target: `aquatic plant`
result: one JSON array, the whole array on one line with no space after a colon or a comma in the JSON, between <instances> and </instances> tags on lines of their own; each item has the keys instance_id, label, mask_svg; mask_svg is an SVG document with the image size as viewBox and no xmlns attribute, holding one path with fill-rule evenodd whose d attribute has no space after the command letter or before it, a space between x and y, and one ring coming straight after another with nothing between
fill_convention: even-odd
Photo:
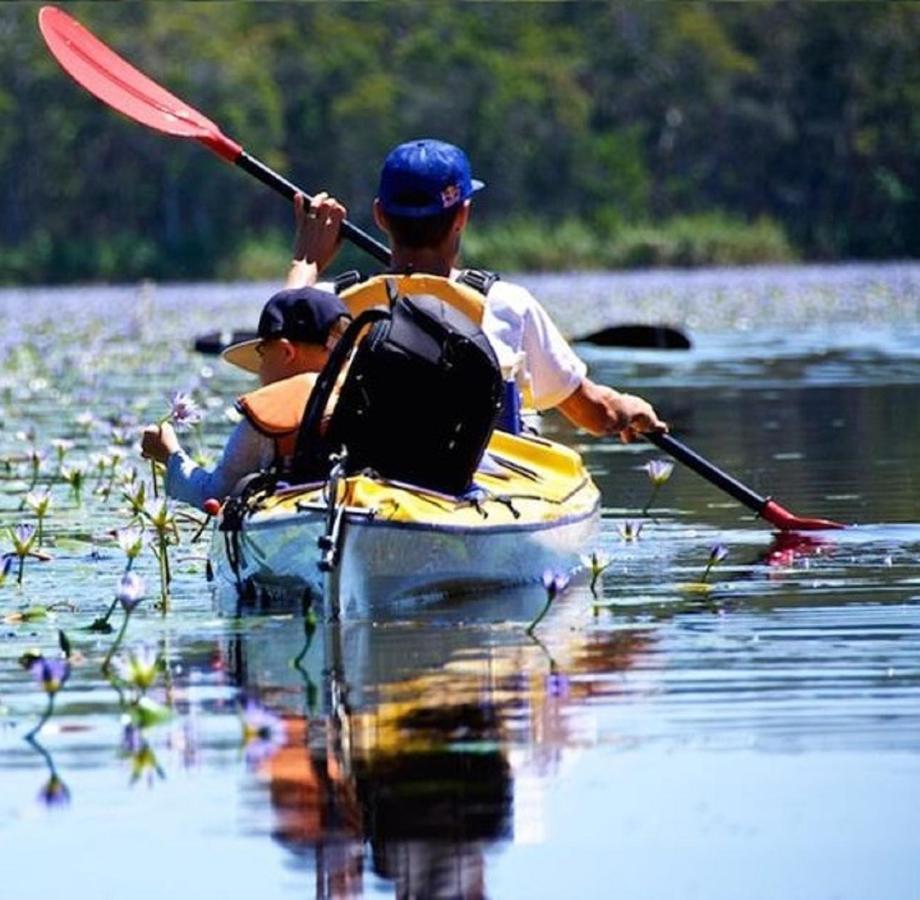
<instances>
[{"instance_id":1,"label":"aquatic plant","mask_svg":"<svg viewBox=\"0 0 920 900\"><path fill-rule=\"evenodd\" d=\"M157 759L154 751L144 733L144 727L133 722L129 722L125 728L122 741L122 750L131 762L131 771L130 784L134 784L146 776L148 786L152 786L157 777L161 780L165 778L165 774ZM139 701L138 708L143 707L143 701Z\"/></svg>"},{"instance_id":2,"label":"aquatic plant","mask_svg":"<svg viewBox=\"0 0 920 900\"><path fill-rule=\"evenodd\" d=\"M51 493L47 490L41 491L31 491L26 494L25 499L26 504L35 514L38 520L37 531L37 546L41 548L43 541L43 524L51 505Z\"/></svg>"},{"instance_id":3,"label":"aquatic plant","mask_svg":"<svg viewBox=\"0 0 920 900\"><path fill-rule=\"evenodd\" d=\"M143 644L129 650L127 654L114 659L114 665L116 673L120 680L137 689L139 693L143 694L154 684L161 665L160 657L156 650L148 645Z\"/></svg>"},{"instance_id":4,"label":"aquatic plant","mask_svg":"<svg viewBox=\"0 0 920 900\"><path fill-rule=\"evenodd\" d=\"M646 472L651 483L652 487L651 493L642 511L643 516L647 515L648 511L656 497L659 490L670 478L674 469L674 463L663 460L651 460L642 467Z\"/></svg>"},{"instance_id":5,"label":"aquatic plant","mask_svg":"<svg viewBox=\"0 0 920 900\"><path fill-rule=\"evenodd\" d=\"M43 785L38 794L37 798L42 805L51 808L55 808L69 805L71 798L69 789L56 772L52 772L47 782Z\"/></svg>"},{"instance_id":6,"label":"aquatic plant","mask_svg":"<svg viewBox=\"0 0 920 900\"><path fill-rule=\"evenodd\" d=\"M537 615L528 626L526 630L528 634L532 633L545 616L559 593L563 592L568 585L571 577L563 572L547 568L542 575L542 583L547 595L545 604Z\"/></svg>"},{"instance_id":7,"label":"aquatic plant","mask_svg":"<svg viewBox=\"0 0 920 900\"><path fill-rule=\"evenodd\" d=\"M69 484L75 501L78 505L82 503L82 492L86 471L82 465L75 465L69 466L62 466L60 470L61 477Z\"/></svg>"},{"instance_id":8,"label":"aquatic plant","mask_svg":"<svg viewBox=\"0 0 920 900\"><path fill-rule=\"evenodd\" d=\"M161 595L160 608L164 615L168 612L169 590L171 579L171 574L168 554L169 544L179 542L179 535L172 509L167 499L149 501L144 507L144 514L150 522L154 529L156 537L154 552L158 559L161 585Z\"/></svg>"},{"instance_id":9,"label":"aquatic plant","mask_svg":"<svg viewBox=\"0 0 920 900\"><path fill-rule=\"evenodd\" d=\"M22 585L25 558L32 555L32 548L37 538L36 527L26 522L8 529L13 545L13 551L18 560L17 584Z\"/></svg>"},{"instance_id":10,"label":"aquatic plant","mask_svg":"<svg viewBox=\"0 0 920 900\"><path fill-rule=\"evenodd\" d=\"M36 681L40 685L47 695L47 703L46 708L39 721L27 735L26 739L33 738L44 726L53 714L55 698L69 678L71 673L71 667L68 659L49 659L41 655L36 655L29 665L29 669Z\"/></svg>"},{"instance_id":11,"label":"aquatic plant","mask_svg":"<svg viewBox=\"0 0 920 900\"><path fill-rule=\"evenodd\" d=\"M110 647L103 662L101 669L103 674L109 676L112 658L119 647L124 637L132 614L145 595L146 588L143 579L134 573L126 572L122 577L116 590L115 597L107 612L103 618L94 622L90 629L96 631L107 631L109 619L117 604L122 606L124 615L120 629L114 641Z\"/></svg>"},{"instance_id":12,"label":"aquatic plant","mask_svg":"<svg viewBox=\"0 0 920 900\"><path fill-rule=\"evenodd\" d=\"M144 515L145 507L147 502L146 487L146 482L142 481L136 481L130 486L126 486L122 493L122 497L128 504L130 516L134 519L139 519Z\"/></svg>"},{"instance_id":13,"label":"aquatic plant","mask_svg":"<svg viewBox=\"0 0 920 900\"><path fill-rule=\"evenodd\" d=\"M63 474L63 462L68 452L75 446L74 441L67 439L58 438L50 441L56 455L58 468Z\"/></svg>"},{"instance_id":14,"label":"aquatic plant","mask_svg":"<svg viewBox=\"0 0 920 900\"><path fill-rule=\"evenodd\" d=\"M582 564L590 572L591 576L589 587L593 596L597 597L597 584L604 571L611 565L612 559L606 554L596 551L580 557Z\"/></svg>"},{"instance_id":15,"label":"aquatic plant","mask_svg":"<svg viewBox=\"0 0 920 900\"><path fill-rule=\"evenodd\" d=\"M617 525L617 532L623 540L629 542L638 540L644 526L642 522L638 522L631 520L627 520Z\"/></svg>"},{"instance_id":16,"label":"aquatic plant","mask_svg":"<svg viewBox=\"0 0 920 900\"><path fill-rule=\"evenodd\" d=\"M130 571L135 560L143 550L145 539L145 533L142 528L135 526L129 526L116 531L115 536L121 550L125 553L126 559L125 573Z\"/></svg>"},{"instance_id":17,"label":"aquatic plant","mask_svg":"<svg viewBox=\"0 0 920 900\"><path fill-rule=\"evenodd\" d=\"M191 395L185 392L177 391L170 396L170 410L168 416L160 421L161 426L165 421L170 421L175 428L180 431L188 428L201 422L203 417L202 411Z\"/></svg>"},{"instance_id":18,"label":"aquatic plant","mask_svg":"<svg viewBox=\"0 0 920 900\"><path fill-rule=\"evenodd\" d=\"M724 560L728 554L728 550L726 546L721 544L717 544L712 547L704 570L701 576L700 581L705 584L712 568Z\"/></svg>"}]
</instances>

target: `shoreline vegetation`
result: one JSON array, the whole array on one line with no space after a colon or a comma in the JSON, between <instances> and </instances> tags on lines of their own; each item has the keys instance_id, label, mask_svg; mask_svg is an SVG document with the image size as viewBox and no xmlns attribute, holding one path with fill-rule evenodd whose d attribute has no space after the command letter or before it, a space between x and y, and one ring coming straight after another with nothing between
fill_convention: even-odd
<instances>
[{"instance_id":1,"label":"shoreline vegetation","mask_svg":"<svg viewBox=\"0 0 920 900\"><path fill-rule=\"evenodd\" d=\"M521 216L492 224L475 223L464 236L463 257L465 265L499 271L530 272L553 272L657 268L689 268L790 263L800 260L780 225L763 218L750 224L720 213L680 217L658 224L631 225L612 228L595 227L572 218L554 224ZM290 236L276 232L246 241L220 265L217 274L220 280L271 280L284 272L290 257ZM353 267L365 272L370 271L366 257L345 246L337 270Z\"/></svg>"},{"instance_id":2,"label":"shoreline vegetation","mask_svg":"<svg viewBox=\"0 0 920 900\"><path fill-rule=\"evenodd\" d=\"M553 223L519 216L495 223L477 223L464 238L464 263L499 271L559 272L593 270L627 270L651 268L689 268L790 263L801 259L780 225L766 218L747 222L722 213L677 217L662 223L602 227L571 219ZM171 280L194 269L196 280L249 281L280 279L290 261L290 235L277 229L242 239L233 249L215 258L210 265L204 259L192 264L197 248L188 248L188 262L181 253L164 258L152 242L130 234L109 242L75 238L64 246L42 235L22 248L7 250L0 275L0 286L106 281ZM353 247L345 245L335 267L337 271L354 267L368 274L375 265Z\"/></svg>"},{"instance_id":3,"label":"shoreline vegetation","mask_svg":"<svg viewBox=\"0 0 920 900\"><path fill-rule=\"evenodd\" d=\"M371 208L381 160L394 145L416 137L437 137L464 147L487 189L477 195L464 264L503 271L608 270L920 258L920 53L920 3L476 3L106 3L72 0L66 10L155 81L199 110L264 163L313 194L325 190L346 201L354 224L372 232ZM286 269L292 230L291 209L262 185L221 163L194 141L169 138L119 116L75 84L52 58L37 31L35 3L0 4L0 285L273 278ZM336 267L375 271L372 261L348 247Z\"/></svg>"}]
</instances>

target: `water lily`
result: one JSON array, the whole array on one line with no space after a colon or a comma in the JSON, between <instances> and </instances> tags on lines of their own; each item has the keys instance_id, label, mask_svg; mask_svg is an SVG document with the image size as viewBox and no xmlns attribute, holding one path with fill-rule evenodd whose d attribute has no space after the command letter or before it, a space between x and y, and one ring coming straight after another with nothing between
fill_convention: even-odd
<instances>
[{"instance_id":1,"label":"water lily","mask_svg":"<svg viewBox=\"0 0 920 900\"><path fill-rule=\"evenodd\" d=\"M135 687L142 693L146 692L155 682L160 668L160 657L155 649L147 645L141 645L131 649L126 655L115 659L114 664L118 677L123 681Z\"/></svg>"},{"instance_id":2,"label":"water lily","mask_svg":"<svg viewBox=\"0 0 920 900\"><path fill-rule=\"evenodd\" d=\"M145 541L145 534L142 528L134 526L129 526L116 531L116 538L120 547L125 554L127 559L126 571L130 570L134 561L142 551Z\"/></svg>"},{"instance_id":3,"label":"water lily","mask_svg":"<svg viewBox=\"0 0 920 900\"><path fill-rule=\"evenodd\" d=\"M728 556L728 550L726 546L721 544L717 544L711 548L708 560L700 580L702 583L706 583L710 572L713 567L723 561Z\"/></svg>"},{"instance_id":4,"label":"water lily","mask_svg":"<svg viewBox=\"0 0 920 900\"><path fill-rule=\"evenodd\" d=\"M60 472L62 477L71 487L75 500L79 503L82 496L82 490L86 471L84 467L80 465L74 465L70 466L62 466Z\"/></svg>"},{"instance_id":5,"label":"water lily","mask_svg":"<svg viewBox=\"0 0 920 900\"><path fill-rule=\"evenodd\" d=\"M674 463L663 460L651 460L642 467L646 472L651 483L652 489L650 496L643 509L642 516L647 515L648 511L661 487L670 479L674 469Z\"/></svg>"},{"instance_id":6,"label":"water lily","mask_svg":"<svg viewBox=\"0 0 920 900\"><path fill-rule=\"evenodd\" d=\"M567 573L547 568L542 575L542 581L547 597L543 608L527 627L526 632L531 634L544 617L558 594L565 590L569 583L570 577Z\"/></svg>"},{"instance_id":7,"label":"water lily","mask_svg":"<svg viewBox=\"0 0 920 900\"><path fill-rule=\"evenodd\" d=\"M133 612L145 595L146 588L143 579L134 573L126 572L122 577L116 592L116 599L127 613Z\"/></svg>"},{"instance_id":8,"label":"water lily","mask_svg":"<svg viewBox=\"0 0 920 900\"><path fill-rule=\"evenodd\" d=\"M581 555L580 559L584 567L591 573L590 589L595 598L597 595L596 585L598 581L605 570L610 566L612 559L606 554L594 550L591 554Z\"/></svg>"},{"instance_id":9,"label":"water lily","mask_svg":"<svg viewBox=\"0 0 920 900\"><path fill-rule=\"evenodd\" d=\"M621 538L625 541L634 541L638 539L643 528L643 523L630 520L626 520L617 526L617 530Z\"/></svg>"},{"instance_id":10,"label":"water lily","mask_svg":"<svg viewBox=\"0 0 920 900\"><path fill-rule=\"evenodd\" d=\"M160 608L164 615L167 613L169 604L169 588L171 581L171 577L168 552L170 542L178 543L179 537L174 514L168 502L164 499L149 501L144 508L144 514L148 517L156 532L156 543L155 552L158 559L161 583L161 595Z\"/></svg>"},{"instance_id":11,"label":"water lily","mask_svg":"<svg viewBox=\"0 0 920 900\"><path fill-rule=\"evenodd\" d=\"M655 487L659 487L666 483L672 475L674 468L674 463L662 460L651 460L643 467L647 474L650 481Z\"/></svg>"},{"instance_id":12,"label":"water lily","mask_svg":"<svg viewBox=\"0 0 920 900\"><path fill-rule=\"evenodd\" d=\"M51 659L41 656L33 662L30 669L35 679L48 695L54 695L62 688L68 679L71 671L69 662L64 659Z\"/></svg>"},{"instance_id":13,"label":"water lily","mask_svg":"<svg viewBox=\"0 0 920 900\"><path fill-rule=\"evenodd\" d=\"M69 805L71 797L70 792L67 786L56 773L53 773L42 787L37 796L38 801L43 805L49 808L57 808Z\"/></svg>"},{"instance_id":14,"label":"water lily","mask_svg":"<svg viewBox=\"0 0 920 900\"><path fill-rule=\"evenodd\" d=\"M37 534L37 543L40 548L43 542L43 522L48 513L51 503L51 495L49 491L44 490L42 491L31 491L26 494L25 499L26 505L32 509L38 519Z\"/></svg>"},{"instance_id":15,"label":"water lily","mask_svg":"<svg viewBox=\"0 0 920 900\"><path fill-rule=\"evenodd\" d=\"M90 411L84 411L74 416L74 422L79 429L84 432L89 432L93 427L96 421L94 414Z\"/></svg>"},{"instance_id":16,"label":"water lily","mask_svg":"<svg viewBox=\"0 0 920 900\"><path fill-rule=\"evenodd\" d=\"M23 523L8 529L9 534L13 544L15 556L19 559L17 582L21 586L23 575L25 558L33 553L33 545L37 538L36 527L28 523Z\"/></svg>"},{"instance_id":17,"label":"water lily","mask_svg":"<svg viewBox=\"0 0 920 900\"><path fill-rule=\"evenodd\" d=\"M144 514L147 501L146 496L146 482L142 481L136 481L131 488L126 488L122 494L123 499L128 503L130 513L134 518L138 518Z\"/></svg>"},{"instance_id":18,"label":"water lily","mask_svg":"<svg viewBox=\"0 0 920 900\"><path fill-rule=\"evenodd\" d=\"M51 444L55 451L57 457L58 465L60 468L66 455L74 446L74 441L67 439L60 439L52 440Z\"/></svg>"},{"instance_id":19,"label":"water lily","mask_svg":"<svg viewBox=\"0 0 920 900\"><path fill-rule=\"evenodd\" d=\"M170 398L170 410L168 416L163 421L169 420L177 430L183 430L199 423L203 417L202 411L190 394L180 391L172 394Z\"/></svg>"},{"instance_id":20,"label":"water lily","mask_svg":"<svg viewBox=\"0 0 920 900\"><path fill-rule=\"evenodd\" d=\"M555 598L556 595L564 590L568 586L570 579L569 575L561 571L548 569L543 573L542 582L544 587L551 598Z\"/></svg>"}]
</instances>

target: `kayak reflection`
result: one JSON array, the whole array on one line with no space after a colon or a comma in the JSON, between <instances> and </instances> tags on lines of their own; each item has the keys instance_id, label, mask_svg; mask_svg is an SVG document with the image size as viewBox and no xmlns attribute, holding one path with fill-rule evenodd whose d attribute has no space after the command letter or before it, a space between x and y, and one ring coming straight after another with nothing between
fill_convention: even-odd
<instances>
[{"instance_id":1,"label":"kayak reflection","mask_svg":"<svg viewBox=\"0 0 920 900\"><path fill-rule=\"evenodd\" d=\"M648 631L565 632L562 645L549 638L551 649L527 638L523 630L455 624L438 619L378 626L370 622L320 625L305 653L300 653L296 621L236 638L226 650L229 667L241 690L283 715L286 739L277 751L258 765L258 776L266 783L272 812L272 836L315 873L317 897L359 896L371 886L364 883L367 871L393 885L395 897L486 897L486 853L517 836L532 839L541 832L539 803L534 806L537 778L554 769L563 750L579 743L567 712L600 693L617 693L617 674L631 667L652 645ZM522 778L527 785L525 805L515 812L515 783ZM300 655L300 672L290 665Z\"/></svg>"}]
</instances>

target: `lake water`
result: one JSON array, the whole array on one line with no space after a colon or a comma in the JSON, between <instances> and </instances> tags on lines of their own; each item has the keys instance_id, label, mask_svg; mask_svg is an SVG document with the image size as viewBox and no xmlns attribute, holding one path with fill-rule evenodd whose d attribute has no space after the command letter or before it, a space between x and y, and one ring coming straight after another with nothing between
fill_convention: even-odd
<instances>
[{"instance_id":1,"label":"lake water","mask_svg":"<svg viewBox=\"0 0 920 900\"><path fill-rule=\"evenodd\" d=\"M602 528L592 549L612 557L596 600L582 578L562 594L531 639L511 597L497 594L473 616L434 607L411 617L320 626L308 644L298 615L219 617L205 575L206 542L191 543L195 523L183 522L169 614L157 612L158 566L149 548L136 560L149 594L131 618L124 646L150 645L166 662L148 693L147 717L100 673L114 636L85 630L111 603L126 558L111 534L128 522L119 479L131 467L148 476L132 445L138 424L165 416L169 389L193 389L208 407L201 443L214 451L231 426L224 412L248 382L218 362L189 352L190 338L218 326L251 327L272 285L122 287L0 292L0 526L36 521L22 499L32 481L31 448L44 452L37 485L51 487L52 503L44 528L49 561L26 560L20 587L15 563L0 590L0 897L306 897L917 898L920 843L920 266L902 265L527 278L569 334L623 321L667 322L690 331L695 347L687 352L580 348L597 379L646 395L692 447L797 514L833 518L853 526L798 542L779 542L766 525L680 466L642 517L651 489L641 465L662 455L648 447L588 440L547 416L545 432L580 448L605 495ZM46 695L18 661L29 649L57 655L59 628L72 643L72 675L55 699L54 714L31 742L24 739L46 710ZM239 707L244 696L266 711L265 739L244 740ZM88 467L80 501L60 473L61 464ZM721 543L729 552L698 587L711 549ZM622 537L626 521L643 522L638 540Z\"/></svg>"}]
</instances>

